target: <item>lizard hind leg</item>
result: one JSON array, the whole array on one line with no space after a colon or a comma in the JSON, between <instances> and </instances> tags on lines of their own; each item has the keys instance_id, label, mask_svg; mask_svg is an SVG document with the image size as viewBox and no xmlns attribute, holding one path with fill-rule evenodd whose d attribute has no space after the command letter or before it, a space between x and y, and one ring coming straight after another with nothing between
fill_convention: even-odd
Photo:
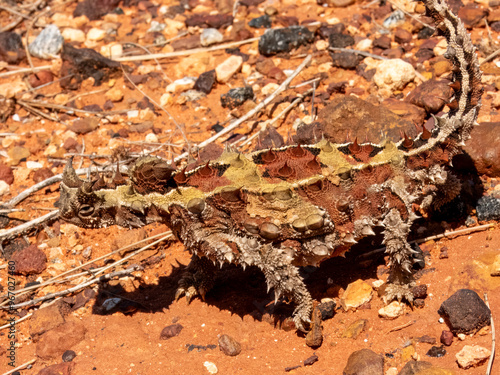
<instances>
[{"instance_id":1,"label":"lizard hind leg","mask_svg":"<svg viewBox=\"0 0 500 375\"><path fill-rule=\"evenodd\" d=\"M273 288L275 293L276 300L282 296L289 297L296 305L293 314L293 320L297 329L306 333L311 320L310 320L313 304L312 298L304 283L297 267L292 265L290 257L286 256L283 250L274 247L269 244L263 246L261 249L262 258L259 266L263 272L269 289Z\"/></svg>"},{"instance_id":2,"label":"lizard hind leg","mask_svg":"<svg viewBox=\"0 0 500 375\"><path fill-rule=\"evenodd\" d=\"M175 295L175 300L177 300L184 295L188 304L195 296L200 295L203 301L206 293L214 286L214 276L216 272L216 268L208 258L204 257L200 257L193 253L190 263L178 283L178 288Z\"/></svg>"},{"instance_id":3,"label":"lizard hind leg","mask_svg":"<svg viewBox=\"0 0 500 375\"><path fill-rule=\"evenodd\" d=\"M386 303L396 299L400 301L404 299L411 303L413 302L413 295L411 288L415 285L412 266L413 265L412 256L415 252L408 243L407 238L411 223L402 219L400 212L396 209L392 209L386 216L383 222L385 227L383 243L386 245L386 253L390 255L388 265L390 268L390 273L384 299Z\"/></svg>"}]
</instances>

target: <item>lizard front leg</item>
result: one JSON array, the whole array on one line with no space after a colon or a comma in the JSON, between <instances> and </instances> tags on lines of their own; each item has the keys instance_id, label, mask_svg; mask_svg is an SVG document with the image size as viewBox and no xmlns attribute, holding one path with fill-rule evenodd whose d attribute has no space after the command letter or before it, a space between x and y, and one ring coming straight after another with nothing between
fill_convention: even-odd
<instances>
[{"instance_id":1,"label":"lizard front leg","mask_svg":"<svg viewBox=\"0 0 500 375\"><path fill-rule=\"evenodd\" d=\"M293 318L296 328L307 333L306 327L310 324L310 320L313 303L312 298L304 283L297 267L290 264L288 257L283 255L284 251L274 247L270 244L262 246L261 253L261 263L259 266L263 272L269 289L274 288L276 301L283 295L289 298L297 305L293 313Z\"/></svg>"},{"instance_id":2,"label":"lizard front leg","mask_svg":"<svg viewBox=\"0 0 500 375\"><path fill-rule=\"evenodd\" d=\"M175 300L177 300L184 295L188 303L192 300L192 298L198 295L204 300L207 292L213 287L214 283L216 268L210 260L205 257L199 257L195 254L193 254L190 263L178 283L178 288L175 295Z\"/></svg>"},{"instance_id":3,"label":"lizard front leg","mask_svg":"<svg viewBox=\"0 0 500 375\"><path fill-rule=\"evenodd\" d=\"M390 256L388 264L390 268L390 273L384 299L386 303L395 299L400 300L405 299L412 304L413 300L413 294L410 289L415 285L412 267L412 255L414 251L408 243L407 238L411 224L407 221L403 220L399 211L393 208L386 216L383 221L385 227L383 243L386 245L386 253Z\"/></svg>"}]
</instances>

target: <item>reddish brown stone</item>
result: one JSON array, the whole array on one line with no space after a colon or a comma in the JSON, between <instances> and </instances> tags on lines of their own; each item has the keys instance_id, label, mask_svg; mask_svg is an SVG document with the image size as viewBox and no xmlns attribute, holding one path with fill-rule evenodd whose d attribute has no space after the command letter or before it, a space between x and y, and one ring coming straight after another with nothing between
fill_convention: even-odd
<instances>
[{"instance_id":1,"label":"reddish brown stone","mask_svg":"<svg viewBox=\"0 0 500 375\"><path fill-rule=\"evenodd\" d=\"M10 260L15 262L15 269L14 273L17 274L27 275L32 274L38 274L45 270L46 266L47 260L45 253L39 249L36 245L33 244L13 254Z\"/></svg>"},{"instance_id":2,"label":"reddish brown stone","mask_svg":"<svg viewBox=\"0 0 500 375\"><path fill-rule=\"evenodd\" d=\"M488 14L488 10L478 5L473 3L469 3L461 8L458 12L458 17L462 20L464 24L467 28L471 28L478 25L483 22L483 18L485 18Z\"/></svg>"},{"instance_id":3,"label":"reddish brown stone","mask_svg":"<svg viewBox=\"0 0 500 375\"><path fill-rule=\"evenodd\" d=\"M11 168L8 166L4 164L0 164L0 180L2 180L6 182L7 184L11 185L14 181L14 176Z\"/></svg>"},{"instance_id":4,"label":"reddish brown stone","mask_svg":"<svg viewBox=\"0 0 500 375\"><path fill-rule=\"evenodd\" d=\"M36 183L38 183L47 179L53 176L54 176L54 174L50 169L46 168L40 168L35 171L33 175L33 181Z\"/></svg>"},{"instance_id":5,"label":"reddish brown stone","mask_svg":"<svg viewBox=\"0 0 500 375\"><path fill-rule=\"evenodd\" d=\"M71 375L72 371L74 367L74 363L68 362L64 363L63 363L52 365L41 370L37 375Z\"/></svg>"},{"instance_id":6,"label":"reddish brown stone","mask_svg":"<svg viewBox=\"0 0 500 375\"><path fill-rule=\"evenodd\" d=\"M436 113L440 111L446 103L448 103L451 97L452 90L449 86L449 81L428 80L420 85L409 94L405 100L406 101L423 108L428 112L432 113Z\"/></svg>"},{"instance_id":7,"label":"reddish brown stone","mask_svg":"<svg viewBox=\"0 0 500 375\"><path fill-rule=\"evenodd\" d=\"M45 360L51 360L59 357L67 350L73 347L83 340L85 336L86 329L83 323L71 321L62 324L42 335L36 347L36 352L37 356Z\"/></svg>"},{"instance_id":8,"label":"reddish brown stone","mask_svg":"<svg viewBox=\"0 0 500 375\"><path fill-rule=\"evenodd\" d=\"M31 86L35 88L43 85L53 81L54 76L53 75L50 71L46 70L45 70L33 74L29 76L28 80Z\"/></svg>"}]
</instances>

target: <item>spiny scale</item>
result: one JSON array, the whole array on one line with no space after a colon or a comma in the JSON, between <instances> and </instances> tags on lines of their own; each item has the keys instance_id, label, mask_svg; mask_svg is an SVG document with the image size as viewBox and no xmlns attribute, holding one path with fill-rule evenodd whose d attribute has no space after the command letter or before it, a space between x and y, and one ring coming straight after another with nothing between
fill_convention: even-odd
<instances>
[{"instance_id":1,"label":"spiny scale","mask_svg":"<svg viewBox=\"0 0 500 375\"><path fill-rule=\"evenodd\" d=\"M449 10L444 0L425 0L429 13L446 33L449 45L447 54L454 66L454 103L447 114L434 118L435 126L431 132L425 127L413 138L404 133L399 142L359 143L358 139L340 144L333 144L324 139L313 145L295 145L258 151L245 156L227 149L219 159L190 170L175 168L159 158L143 156L130 167L128 181L117 173L111 184L97 177L90 187L76 176L70 160L65 168L59 203L61 218L83 227L97 227L109 225L138 226L158 219L167 224L193 257L186 274L181 280L177 296L184 294L191 298L198 293L204 294L213 284L213 272L224 263L258 266L264 273L269 288L274 288L277 296L289 296L297 305L293 318L298 329L305 330L310 319L312 299L299 275L297 267L317 264L327 258L341 256L362 237L374 235L376 225L382 230L391 271L386 290L386 300L405 298L411 302L413 298L412 250L406 239L417 211L426 213L452 199L460 192L460 187L449 168L449 162L469 135L476 121L482 92L480 71L474 47L461 22Z\"/></svg>"}]
</instances>

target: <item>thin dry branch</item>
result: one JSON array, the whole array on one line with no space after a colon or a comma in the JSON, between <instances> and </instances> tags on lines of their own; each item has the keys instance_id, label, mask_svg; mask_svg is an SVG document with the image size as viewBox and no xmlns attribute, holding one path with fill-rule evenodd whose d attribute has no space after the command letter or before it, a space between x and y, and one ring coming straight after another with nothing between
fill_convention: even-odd
<instances>
[{"instance_id":1,"label":"thin dry branch","mask_svg":"<svg viewBox=\"0 0 500 375\"><path fill-rule=\"evenodd\" d=\"M115 277L119 277L123 276L128 275L133 272L144 269L139 265L132 265L126 269L114 272L91 279L74 287L61 291L45 295L45 296L7 307L7 308L11 309L17 309L23 307L28 307L36 305L41 302L55 298L61 296L67 295L78 291L91 285L95 283L102 282L109 280ZM1 306L0 309L6 309L6 307Z\"/></svg>"},{"instance_id":2,"label":"thin dry branch","mask_svg":"<svg viewBox=\"0 0 500 375\"><path fill-rule=\"evenodd\" d=\"M4 373L3 375L9 375L19 371L20 370L21 370L28 367L30 365L31 365L36 362L37 358L35 358L31 360L11 370Z\"/></svg>"},{"instance_id":3,"label":"thin dry branch","mask_svg":"<svg viewBox=\"0 0 500 375\"><path fill-rule=\"evenodd\" d=\"M486 375L490 375L495 355L496 347L496 342L495 329L493 317L492 313L490 317L491 331L491 337L492 335L491 344L491 352L487 368ZM484 293L485 304L489 307L491 312L491 310L488 299L487 293Z\"/></svg>"},{"instance_id":4,"label":"thin dry branch","mask_svg":"<svg viewBox=\"0 0 500 375\"><path fill-rule=\"evenodd\" d=\"M0 78L3 78L11 76L18 74L30 73L31 72L35 73L44 70L50 69L53 66L49 65L43 65L45 66L40 66L32 68L21 68L7 72L3 73L0 73Z\"/></svg>"},{"instance_id":5,"label":"thin dry branch","mask_svg":"<svg viewBox=\"0 0 500 375\"><path fill-rule=\"evenodd\" d=\"M163 236L162 241L173 238L172 231L168 231L161 233L133 243L110 252L99 257L91 260L77 267L71 269L53 277L47 280L40 284L26 287L9 293L20 296L28 292L41 288L45 286L50 285L56 282L61 282L65 281L75 277L75 275L69 276L63 280L57 281L59 279L64 276L74 272L83 268L102 259L107 258L117 253L122 252L127 249L135 246L142 243L147 242L156 238ZM95 273L100 271L106 266L104 266L97 269L93 269L84 273L77 274L77 276L81 276L84 274ZM7 294L0 296L0 298L6 298ZM1 303L0 306L4 306L4 303Z\"/></svg>"},{"instance_id":6,"label":"thin dry branch","mask_svg":"<svg viewBox=\"0 0 500 375\"><path fill-rule=\"evenodd\" d=\"M259 112L275 99L278 95L288 87L290 83L304 68L312 59L312 55L308 55L304 60L290 76L271 94L267 97L253 109L243 116L229 125L229 126L224 129L208 139L202 142L198 145L198 149L202 148L211 143L217 139L233 130L245 121L249 119ZM179 156L174 159L175 162L188 157L189 153L185 152Z\"/></svg>"},{"instance_id":7,"label":"thin dry branch","mask_svg":"<svg viewBox=\"0 0 500 375\"><path fill-rule=\"evenodd\" d=\"M210 52L218 50L222 50L254 42L259 40L259 36L241 41L223 44L212 47L206 48L198 48L187 50L178 51L166 53L161 53L144 55L132 56L128 56L116 58L113 60L120 62L145 61L148 60L176 57L183 56L187 56L198 53L203 52Z\"/></svg>"},{"instance_id":8,"label":"thin dry branch","mask_svg":"<svg viewBox=\"0 0 500 375\"><path fill-rule=\"evenodd\" d=\"M59 210L53 211L47 214L40 217L7 230L0 230L0 242L6 239L12 238L33 228L37 226L58 216Z\"/></svg>"}]
</instances>

